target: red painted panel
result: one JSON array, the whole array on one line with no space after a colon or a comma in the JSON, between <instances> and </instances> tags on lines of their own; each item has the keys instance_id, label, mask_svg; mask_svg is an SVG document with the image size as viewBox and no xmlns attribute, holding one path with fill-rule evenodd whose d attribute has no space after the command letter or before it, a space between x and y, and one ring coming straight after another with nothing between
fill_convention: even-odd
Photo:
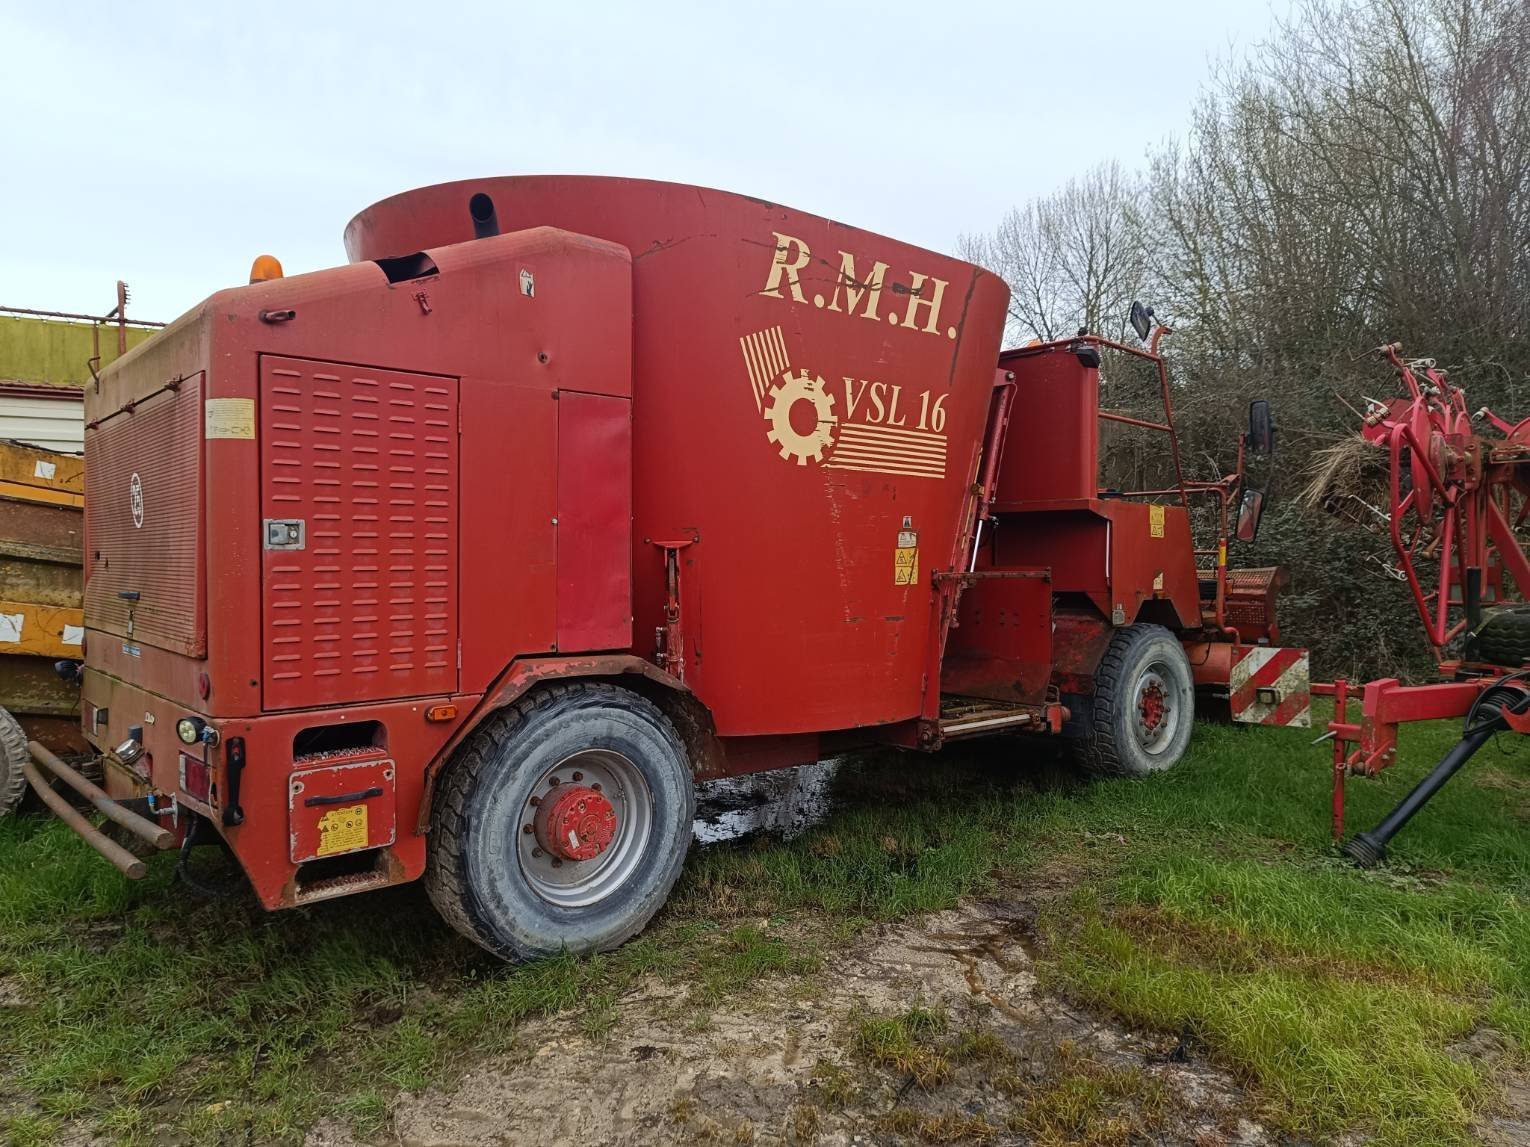
<instances>
[{"instance_id":1,"label":"red painted panel","mask_svg":"<svg viewBox=\"0 0 1530 1147\"><path fill-rule=\"evenodd\" d=\"M468 548L460 567L461 612L467 623L462 629L462 688L470 692L485 689L516 656L554 650L555 632L558 401L549 389L530 389L477 379L463 379L461 397L464 434L460 445L463 472L483 477L466 483L461 492L461 517L469 525Z\"/></svg>"},{"instance_id":2,"label":"red painted panel","mask_svg":"<svg viewBox=\"0 0 1530 1147\"><path fill-rule=\"evenodd\" d=\"M1052 672L1052 587L1050 577L980 579L966 589L959 604L958 623L951 631L942 667L941 692L1015 702L1044 703Z\"/></svg>"},{"instance_id":3,"label":"red painted panel","mask_svg":"<svg viewBox=\"0 0 1530 1147\"><path fill-rule=\"evenodd\" d=\"M632 561L632 408L628 399L563 391L558 399L557 646L560 653L628 648L632 641L631 565Z\"/></svg>"},{"instance_id":4,"label":"red painted panel","mask_svg":"<svg viewBox=\"0 0 1530 1147\"><path fill-rule=\"evenodd\" d=\"M999 509L1021 508L1027 502L1094 498L1096 491L1098 460L1097 408L1099 371L1085 366L1064 348L1050 348L1040 351L1011 352L1000 358L1000 365L1014 373L1017 390L1000 468L996 496Z\"/></svg>"},{"instance_id":5,"label":"red painted panel","mask_svg":"<svg viewBox=\"0 0 1530 1147\"><path fill-rule=\"evenodd\" d=\"M1138 502L1110 501L1098 503L1099 511L1111 519L1110 550L1112 611L1119 604L1127 621L1135 621L1144 604L1152 600L1165 601L1172 606L1183 628L1197 628L1200 623L1199 589L1188 513L1182 505L1155 506Z\"/></svg>"},{"instance_id":6,"label":"red painted panel","mask_svg":"<svg viewBox=\"0 0 1530 1147\"><path fill-rule=\"evenodd\" d=\"M457 379L271 356L262 359L260 396L262 519L302 522L305 535L301 548L271 548L268 534L263 554L264 702L266 709L285 709L452 692L457 684Z\"/></svg>"},{"instance_id":7,"label":"red painted panel","mask_svg":"<svg viewBox=\"0 0 1530 1147\"><path fill-rule=\"evenodd\" d=\"M681 573L687 681L725 736L812 732L895 723L916 716L936 682L927 674L932 637L931 571L950 568L989 406L1007 293L1000 279L965 263L768 202L701 188L621 179L533 177L477 180L411 191L363 211L347 230L347 250L358 261L426 249L442 273L425 286L435 310L426 320L400 313L394 324L405 330L476 313L482 328L460 344L473 347L517 329L513 316L554 318L554 307L588 305L589 291L575 278L560 283L551 260L508 262L509 297L480 287L447 308L461 266L528 241L517 229L553 227L617 243L631 252L631 329L594 325L575 308L548 325L532 358L501 358L530 372L561 370L560 390L608 391L604 375L572 373L569 354L595 344L632 354L634 655L650 658L665 606L662 557L644 539L694 538ZM467 202L480 192L494 199L502 236L474 241ZM919 579L896 578L894 558L905 529L917 534ZM298 339L312 323L287 323L276 337ZM695 657L701 624L705 625L705 656ZM614 277L602 299L620 301Z\"/></svg>"},{"instance_id":8,"label":"red painted panel","mask_svg":"<svg viewBox=\"0 0 1530 1147\"><path fill-rule=\"evenodd\" d=\"M89 541L85 610L90 627L121 637L129 647L145 644L198 658L207 652L201 520L202 441L202 373L183 380L176 389L161 388L129 409L122 409L86 432L86 530Z\"/></svg>"},{"instance_id":9,"label":"red painted panel","mask_svg":"<svg viewBox=\"0 0 1530 1147\"><path fill-rule=\"evenodd\" d=\"M997 568L1046 568L1052 571L1053 591L1060 593L1083 592L1102 597L1108 592L1107 520L1082 508L1004 514L996 536ZM1108 614L1108 603L1101 606Z\"/></svg>"},{"instance_id":10,"label":"red painted panel","mask_svg":"<svg viewBox=\"0 0 1530 1147\"><path fill-rule=\"evenodd\" d=\"M317 768L294 771L288 781L290 860L295 863L390 845L397 840L395 765L381 751L363 753Z\"/></svg>"}]
</instances>

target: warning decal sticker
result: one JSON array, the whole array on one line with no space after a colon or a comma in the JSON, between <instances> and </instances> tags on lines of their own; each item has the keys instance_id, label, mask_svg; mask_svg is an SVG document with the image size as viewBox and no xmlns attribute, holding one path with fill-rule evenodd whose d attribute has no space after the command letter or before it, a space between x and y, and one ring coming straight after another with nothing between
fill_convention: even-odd
<instances>
[{"instance_id":1,"label":"warning decal sticker","mask_svg":"<svg viewBox=\"0 0 1530 1147\"><path fill-rule=\"evenodd\" d=\"M356 805L332 810L323 815L318 822L320 840L316 855L323 856L367 848L368 843L368 811L366 805Z\"/></svg>"},{"instance_id":2,"label":"warning decal sticker","mask_svg":"<svg viewBox=\"0 0 1530 1147\"><path fill-rule=\"evenodd\" d=\"M918 565L917 532L909 527L908 519L905 519L905 527L899 532L895 552L894 585L915 585L918 580Z\"/></svg>"},{"instance_id":3,"label":"warning decal sticker","mask_svg":"<svg viewBox=\"0 0 1530 1147\"><path fill-rule=\"evenodd\" d=\"M208 398L204 404L205 439L255 439L254 411L254 400L250 398Z\"/></svg>"},{"instance_id":4,"label":"warning decal sticker","mask_svg":"<svg viewBox=\"0 0 1530 1147\"><path fill-rule=\"evenodd\" d=\"M1155 538L1163 538L1165 534L1165 510L1163 506L1155 504L1149 507L1150 515L1150 537Z\"/></svg>"}]
</instances>

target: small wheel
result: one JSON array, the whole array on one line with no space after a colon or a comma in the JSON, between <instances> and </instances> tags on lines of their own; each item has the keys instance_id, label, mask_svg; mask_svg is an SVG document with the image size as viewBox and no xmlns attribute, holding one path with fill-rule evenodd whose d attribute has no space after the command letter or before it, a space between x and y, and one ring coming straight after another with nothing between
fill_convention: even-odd
<instances>
[{"instance_id":1,"label":"small wheel","mask_svg":"<svg viewBox=\"0 0 1530 1147\"><path fill-rule=\"evenodd\" d=\"M1118 629L1100 662L1095 678L1095 692L1087 709L1087 732L1080 742L1078 755L1085 766L1097 772L1140 776L1163 771L1178 763L1190 740L1194 716L1194 685L1188 659L1180 642L1165 627L1138 623Z\"/></svg>"},{"instance_id":2,"label":"small wheel","mask_svg":"<svg viewBox=\"0 0 1530 1147\"><path fill-rule=\"evenodd\" d=\"M1518 668L1530 663L1530 607L1504 607L1489 613L1478 629L1476 656L1483 661L1508 668Z\"/></svg>"},{"instance_id":3,"label":"small wheel","mask_svg":"<svg viewBox=\"0 0 1530 1147\"><path fill-rule=\"evenodd\" d=\"M583 682L543 689L485 722L448 765L434 801L426 883L431 900L448 923L481 946L509 959L529 959L565 950L582 953L612 949L639 932L662 905L681 871L693 830L694 794L689 766L678 735L659 709L642 697L610 685Z\"/></svg>"},{"instance_id":4,"label":"small wheel","mask_svg":"<svg viewBox=\"0 0 1530 1147\"><path fill-rule=\"evenodd\" d=\"M4 817L15 810L27 789L23 768L30 756L26 735L12 715L0 707L0 817Z\"/></svg>"}]
</instances>

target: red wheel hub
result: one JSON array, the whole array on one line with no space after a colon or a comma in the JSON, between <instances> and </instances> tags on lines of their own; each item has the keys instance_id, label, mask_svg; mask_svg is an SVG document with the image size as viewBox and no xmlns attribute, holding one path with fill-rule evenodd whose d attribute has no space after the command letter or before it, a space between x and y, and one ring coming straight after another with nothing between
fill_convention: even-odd
<instances>
[{"instance_id":1,"label":"red wheel hub","mask_svg":"<svg viewBox=\"0 0 1530 1147\"><path fill-rule=\"evenodd\" d=\"M1155 684L1145 689L1141 699L1140 710L1145 730L1150 732L1157 729L1164 719L1166 706L1163 690Z\"/></svg>"},{"instance_id":2,"label":"red wheel hub","mask_svg":"<svg viewBox=\"0 0 1530 1147\"><path fill-rule=\"evenodd\" d=\"M619 824L612 803L600 792L585 785L560 785L538 805L534 823L536 839L540 847L555 858L573 861L586 861L599 856L612 842Z\"/></svg>"}]
</instances>

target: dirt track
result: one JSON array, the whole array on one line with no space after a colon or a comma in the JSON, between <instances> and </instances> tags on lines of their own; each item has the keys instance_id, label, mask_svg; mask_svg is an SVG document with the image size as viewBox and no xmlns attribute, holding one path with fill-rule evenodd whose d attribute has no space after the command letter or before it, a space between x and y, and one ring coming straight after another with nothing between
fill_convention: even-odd
<instances>
[{"instance_id":1,"label":"dirt track","mask_svg":"<svg viewBox=\"0 0 1530 1147\"><path fill-rule=\"evenodd\" d=\"M685 989L648 984L619 1001L619 1018L604 1036L587 1037L569 1020L551 1020L526 1029L513 1056L475 1067L450 1091L404 1095L393 1107L393 1129L379 1140L414 1147L481 1147L513 1143L656 1144L681 1141L845 1143L930 1140L1030 1142L1024 1122L1050 1110L1052 1093L1074 1075L1105 1080L1108 1106L1087 1129L1101 1143L1145 1136L1166 1144L1254 1144L1272 1141L1260 1126L1243 1116L1248 1104L1230 1078L1193 1060L1178 1063L1168 1049L1076 1013L1039 990L1027 950L1033 914L1025 905L974 900L914 922L873 928L808 982L769 981L747 998L729 1000L715 1010L696 1007ZM991 1032L981 1060L955 1061L950 1079L925 1090L909 1076L871 1064L855 1048L857 1018L902 1013L914 1006L946 1014L946 1036ZM315 1147L349 1147L357 1142L339 1122L316 1127L308 1140Z\"/></svg>"}]
</instances>

